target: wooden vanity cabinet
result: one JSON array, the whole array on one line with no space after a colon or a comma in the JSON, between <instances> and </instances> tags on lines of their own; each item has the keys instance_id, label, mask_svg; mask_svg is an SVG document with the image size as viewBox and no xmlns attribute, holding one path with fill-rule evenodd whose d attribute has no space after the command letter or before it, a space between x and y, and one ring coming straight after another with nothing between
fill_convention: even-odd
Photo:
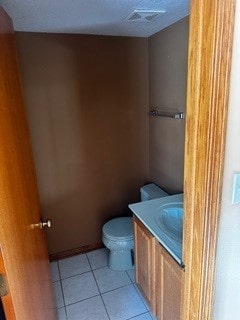
<instances>
[{"instance_id":1,"label":"wooden vanity cabinet","mask_svg":"<svg viewBox=\"0 0 240 320\"><path fill-rule=\"evenodd\" d=\"M155 266L155 238L136 217L134 220L134 235L135 247L134 251L135 257L135 279L138 287L151 308L151 309L155 314L156 307L155 300L156 302L155 293L155 274L154 270Z\"/></svg>"},{"instance_id":2,"label":"wooden vanity cabinet","mask_svg":"<svg viewBox=\"0 0 240 320\"><path fill-rule=\"evenodd\" d=\"M156 241L155 244L155 265L156 305L156 314L157 319L166 320L180 320L181 302L181 291L182 273L182 269L177 263L163 247Z\"/></svg>"},{"instance_id":3,"label":"wooden vanity cabinet","mask_svg":"<svg viewBox=\"0 0 240 320\"><path fill-rule=\"evenodd\" d=\"M180 320L181 291L182 271L181 267L177 263L140 221L134 217L135 256L135 272L136 282L140 290L149 304L151 308L152 313L156 316L158 320Z\"/></svg>"}]
</instances>

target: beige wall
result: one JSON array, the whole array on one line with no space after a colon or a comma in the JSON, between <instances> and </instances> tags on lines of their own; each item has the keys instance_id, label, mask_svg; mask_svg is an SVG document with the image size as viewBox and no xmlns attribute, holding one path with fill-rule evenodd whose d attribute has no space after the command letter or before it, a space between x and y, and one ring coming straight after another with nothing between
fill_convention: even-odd
<instances>
[{"instance_id":1,"label":"beige wall","mask_svg":"<svg viewBox=\"0 0 240 320\"><path fill-rule=\"evenodd\" d=\"M53 220L53 228L47 231L49 252L54 253L99 242L101 238L101 229L104 222L111 217L127 213L127 204L138 200L140 186L149 180L148 171L149 166L148 151L148 54L147 38L134 38L23 33L17 33L17 40L26 106L29 123L42 206L43 215Z\"/></svg>"},{"instance_id":2,"label":"beige wall","mask_svg":"<svg viewBox=\"0 0 240 320\"><path fill-rule=\"evenodd\" d=\"M149 40L149 104L150 110L155 108L169 110L178 108L181 112L185 110L187 74L187 59L188 37L188 18L185 18L153 36ZM168 118L150 117L150 180L154 182L170 193L182 192L183 188L184 129L185 121L175 120Z\"/></svg>"}]
</instances>

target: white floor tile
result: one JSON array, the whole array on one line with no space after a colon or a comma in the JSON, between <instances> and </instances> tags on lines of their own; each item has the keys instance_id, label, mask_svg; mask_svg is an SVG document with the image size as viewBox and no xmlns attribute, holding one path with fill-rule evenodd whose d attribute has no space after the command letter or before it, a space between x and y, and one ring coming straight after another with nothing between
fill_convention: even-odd
<instances>
[{"instance_id":1,"label":"white floor tile","mask_svg":"<svg viewBox=\"0 0 240 320\"><path fill-rule=\"evenodd\" d=\"M104 294L102 296L109 315L111 320L125 320L130 318L141 314L147 311L146 307L137 292L133 284L126 286Z\"/></svg>"},{"instance_id":2,"label":"white floor tile","mask_svg":"<svg viewBox=\"0 0 240 320\"><path fill-rule=\"evenodd\" d=\"M97 269L93 271L98 285L101 293L102 293L116 289L129 284L131 283L131 281L125 271L114 271L108 268L109 267L105 267L103 268Z\"/></svg>"},{"instance_id":3,"label":"white floor tile","mask_svg":"<svg viewBox=\"0 0 240 320\"><path fill-rule=\"evenodd\" d=\"M60 260L59 261L59 266L61 279L65 279L65 278L77 275L91 270L89 263L87 259L86 254L82 254L73 257Z\"/></svg>"},{"instance_id":4,"label":"white floor tile","mask_svg":"<svg viewBox=\"0 0 240 320\"><path fill-rule=\"evenodd\" d=\"M105 309L100 296L96 296L96 297L91 298L77 303L66 307L67 309L68 320L108 320L108 317Z\"/></svg>"},{"instance_id":5,"label":"white floor tile","mask_svg":"<svg viewBox=\"0 0 240 320\"><path fill-rule=\"evenodd\" d=\"M81 300L89 298L99 294L95 279L94 278L92 272L89 272L69 278L62 280L63 292L66 305L77 302L81 301Z\"/></svg>"},{"instance_id":6,"label":"white floor tile","mask_svg":"<svg viewBox=\"0 0 240 320\"><path fill-rule=\"evenodd\" d=\"M63 308L61 308L57 309L58 319L59 320L67 320L66 311L64 306Z\"/></svg>"},{"instance_id":7,"label":"white floor tile","mask_svg":"<svg viewBox=\"0 0 240 320\"><path fill-rule=\"evenodd\" d=\"M57 308L60 308L64 306L64 302L63 297L61 285L60 281L57 281L53 283L55 296L56 304Z\"/></svg>"},{"instance_id":8,"label":"white floor tile","mask_svg":"<svg viewBox=\"0 0 240 320\"><path fill-rule=\"evenodd\" d=\"M95 250L88 253L87 254L89 261L91 265L92 269L95 269L107 266L108 262L108 249L104 248L96 250Z\"/></svg>"},{"instance_id":9,"label":"white floor tile","mask_svg":"<svg viewBox=\"0 0 240 320\"><path fill-rule=\"evenodd\" d=\"M126 271L132 282L135 283L135 269L131 269L133 270L128 270Z\"/></svg>"},{"instance_id":10,"label":"white floor tile","mask_svg":"<svg viewBox=\"0 0 240 320\"><path fill-rule=\"evenodd\" d=\"M58 270L58 265L57 261L53 261L55 262L51 262L50 264L52 279L53 282L60 280L59 269Z\"/></svg>"}]
</instances>

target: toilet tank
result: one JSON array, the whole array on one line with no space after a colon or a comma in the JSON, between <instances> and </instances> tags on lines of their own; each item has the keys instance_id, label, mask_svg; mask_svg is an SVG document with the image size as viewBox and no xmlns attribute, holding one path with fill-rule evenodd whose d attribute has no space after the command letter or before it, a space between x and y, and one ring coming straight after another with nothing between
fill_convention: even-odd
<instances>
[{"instance_id":1,"label":"toilet tank","mask_svg":"<svg viewBox=\"0 0 240 320\"><path fill-rule=\"evenodd\" d=\"M152 183L151 183L144 186L140 189L141 197L141 201L145 201L150 200L167 196L169 196L169 194L164 191L159 187L156 184Z\"/></svg>"}]
</instances>

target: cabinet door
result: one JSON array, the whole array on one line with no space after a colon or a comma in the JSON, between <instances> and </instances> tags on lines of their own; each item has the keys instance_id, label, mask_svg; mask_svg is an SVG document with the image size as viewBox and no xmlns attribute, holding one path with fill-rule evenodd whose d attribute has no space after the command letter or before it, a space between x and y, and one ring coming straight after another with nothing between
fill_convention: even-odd
<instances>
[{"instance_id":1,"label":"cabinet door","mask_svg":"<svg viewBox=\"0 0 240 320\"><path fill-rule=\"evenodd\" d=\"M155 238L151 234L139 220L135 218L134 223L135 250L135 272L136 282L139 288L140 289L152 310L155 314L155 290L154 286L155 270L154 271L155 265L155 252L154 248L155 244Z\"/></svg>"},{"instance_id":2,"label":"cabinet door","mask_svg":"<svg viewBox=\"0 0 240 320\"><path fill-rule=\"evenodd\" d=\"M159 243L155 243L156 267L156 309L157 319L166 320L180 320L181 293L181 286L182 270L180 266L176 262L165 250Z\"/></svg>"}]
</instances>

